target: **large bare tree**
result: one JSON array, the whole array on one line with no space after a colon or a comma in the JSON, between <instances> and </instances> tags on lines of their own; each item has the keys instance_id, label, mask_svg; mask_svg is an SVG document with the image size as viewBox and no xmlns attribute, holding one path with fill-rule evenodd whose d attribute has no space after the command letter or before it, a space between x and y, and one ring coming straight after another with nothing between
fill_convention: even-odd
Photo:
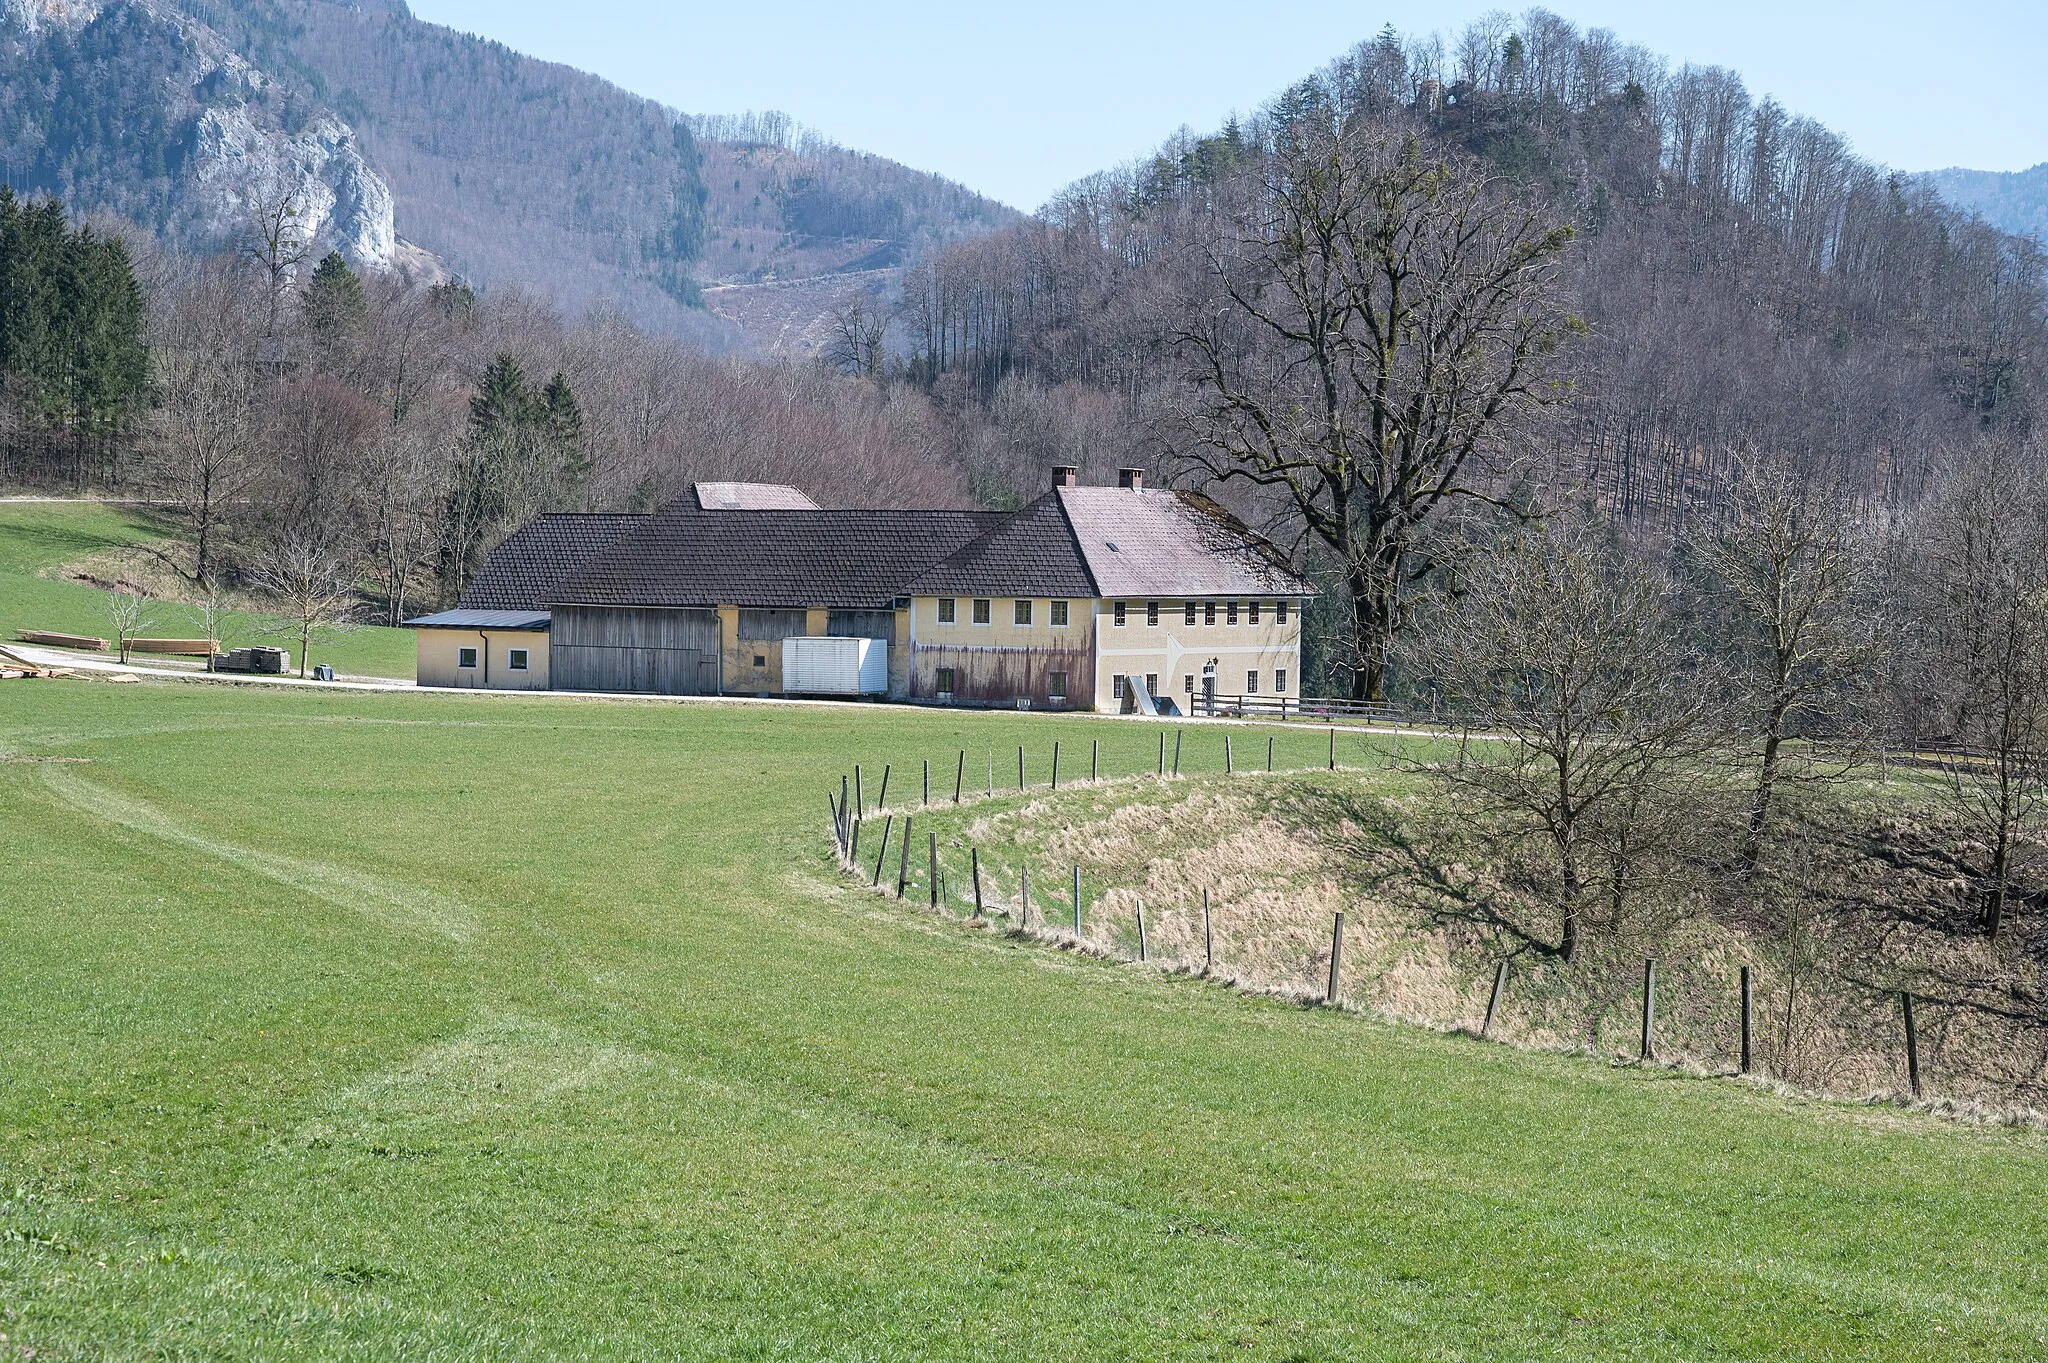
<instances>
[{"instance_id":1,"label":"large bare tree","mask_svg":"<svg viewBox=\"0 0 2048 1363\"><path fill-rule=\"evenodd\" d=\"M1417 553L1433 522L1459 500L1504 504L1528 415L1562 395L1550 358L1579 325L1564 307L1559 272L1574 231L1536 200L1515 195L1466 158L1356 120L1335 121L1318 108L1279 125L1254 167L1223 189L1212 217L1191 231L1202 265L1166 330L1193 386L1184 408L1197 460L1215 478L1279 490L1310 535L1338 559L1350 600L1353 696L1383 699L1392 644L1407 622L1408 589L1426 567Z\"/></svg>"}]
</instances>

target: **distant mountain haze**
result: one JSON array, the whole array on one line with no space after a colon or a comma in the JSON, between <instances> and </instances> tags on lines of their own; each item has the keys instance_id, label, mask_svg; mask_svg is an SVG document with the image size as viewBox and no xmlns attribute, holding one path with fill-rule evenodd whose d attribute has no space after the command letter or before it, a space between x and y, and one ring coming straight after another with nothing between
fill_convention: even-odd
<instances>
[{"instance_id":1,"label":"distant mountain haze","mask_svg":"<svg viewBox=\"0 0 2048 1363\"><path fill-rule=\"evenodd\" d=\"M2032 235L2048 243L2048 161L2021 172L1995 172L1953 168L1932 172L1925 177L1950 203L1974 211L1999 229L2019 235Z\"/></svg>"}]
</instances>

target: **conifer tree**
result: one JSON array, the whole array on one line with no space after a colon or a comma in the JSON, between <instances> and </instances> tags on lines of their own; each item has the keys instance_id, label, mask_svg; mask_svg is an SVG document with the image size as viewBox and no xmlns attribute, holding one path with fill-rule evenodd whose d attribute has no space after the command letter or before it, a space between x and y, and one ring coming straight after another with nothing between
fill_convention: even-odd
<instances>
[{"instance_id":1,"label":"conifer tree","mask_svg":"<svg viewBox=\"0 0 2048 1363\"><path fill-rule=\"evenodd\" d=\"M313 272L305 289L304 312L307 329L318 351L331 362L343 357L360 333L367 317L368 308L361 280L338 251L330 250Z\"/></svg>"}]
</instances>

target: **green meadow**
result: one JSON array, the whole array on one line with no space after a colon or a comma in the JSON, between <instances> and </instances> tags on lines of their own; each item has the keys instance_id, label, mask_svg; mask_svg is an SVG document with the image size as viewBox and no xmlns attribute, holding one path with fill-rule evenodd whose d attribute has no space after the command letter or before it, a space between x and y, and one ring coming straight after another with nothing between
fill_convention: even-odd
<instances>
[{"instance_id":1,"label":"green meadow","mask_svg":"<svg viewBox=\"0 0 2048 1363\"><path fill-rule=\"evenodd\" d=\"M917 798L924 760L946 802L959 751L1010 808L1019 744L1038 800L1056 739L1070 780L1099 741L1105 776L1134 779L1157 764L1157 729L1136 721L928 710L330 692L274 686L0 682L0 1357L110 1359L760 1359L1093 1358L1398 1359L2037 1358L2048 1354L2048 1136L1502 1046L1234 993L1202 981L1050 949L866 890L835 872L826 804L843 771L891 769L891 806ZM1282 733L1279 766L1323 764L1325 735ZM1191 743L1184 770L1224 781L1216 743ZM24 613L20 571L0 582L0 618Z\"/></svg>"}]
</instances>

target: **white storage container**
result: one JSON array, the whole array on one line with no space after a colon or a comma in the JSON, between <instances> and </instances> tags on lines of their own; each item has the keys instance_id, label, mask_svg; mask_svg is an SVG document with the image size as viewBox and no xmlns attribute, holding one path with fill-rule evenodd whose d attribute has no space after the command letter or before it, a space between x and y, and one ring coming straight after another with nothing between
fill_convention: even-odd
<instances>
[{"instance_id":1,"label":"white storage container","mask_svg":"<svg viewBox=\"0 0 2048 1363\"><path fill-rule=\"evenodd\" d=\"M784 693L795 694L856 695L886 693L888 689L888 641L864 638L792 637L784 640L782 655Z\"/></svg>"}]
</instances>

